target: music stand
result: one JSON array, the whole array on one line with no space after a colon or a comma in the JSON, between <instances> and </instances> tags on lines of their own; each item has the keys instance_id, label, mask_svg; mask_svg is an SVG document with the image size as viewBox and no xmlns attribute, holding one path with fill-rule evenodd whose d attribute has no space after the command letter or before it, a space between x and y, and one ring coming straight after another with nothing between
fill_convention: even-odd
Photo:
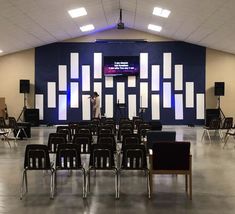
<instances>
[{"instance_id":1,"label":"music stand","mask_svg":"<svg viewBox=\"0 0 235 214\"><path fill-rule=\"evenodd\" d=\"M27 98L26 97L26 93L24 93L24 104L23 109L22 109L20 114L17 119L17 123L19 120L22 121L24 121L24 115L26 108L27 110L26 104ZM23 114L23 120L21 118Z\"/></svg>"},{"instance_id":2,"label":"music stand","mask_svg":"<svg viewBox=\"0 0 235 214\"><path fill-rule=\"evenodd\" d=\"M220 107L220 97L219 95L217 100L218 102L218 108L220 113L220 117L221 121L225 118L225 116L221 108ZM221 116L222 114L222 118Z\"/></svg>"},{"instance_id":3,"label":"music stand","mask_svg":"<svg viewBox=\"0 0 235 214\"><path fill-rule=\"evenodd\" d=\"M125 112L126 104L124 103L119 103L119 102L115 105L117 106L117 110L116 113L117 111L116 117L116 121L119 121L119 119L125 117ZM119 117L117 117L118 114Z\"/></svg>"},{"instance_id":4,"label":"music stand","mask_svg":"<svg viewBox=\"0 0 235 214\"><path fill-rule=\"evenodd\" d=\"M143 119L144 121L144 113L145 113L147 108L141 107L139 109L139 117Z\"/></svg>"}]
</instances>

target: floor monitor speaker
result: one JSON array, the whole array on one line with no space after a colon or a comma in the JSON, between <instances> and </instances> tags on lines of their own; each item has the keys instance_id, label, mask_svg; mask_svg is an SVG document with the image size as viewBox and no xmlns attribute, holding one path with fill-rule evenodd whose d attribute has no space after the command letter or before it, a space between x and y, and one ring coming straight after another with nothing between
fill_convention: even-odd
<instances>
[{"instance_id":1,"label":"floor monitor speaker","mask_svg":"<svg viewBox=\"0 0 235 214\"><path fill-rule=\"evenodd\" d=\"M218 109L206 109L206 122L205 120L206 126L209 126L212 119L216 119L220 117L220 110Z\"/></svg>"}]
</instances>

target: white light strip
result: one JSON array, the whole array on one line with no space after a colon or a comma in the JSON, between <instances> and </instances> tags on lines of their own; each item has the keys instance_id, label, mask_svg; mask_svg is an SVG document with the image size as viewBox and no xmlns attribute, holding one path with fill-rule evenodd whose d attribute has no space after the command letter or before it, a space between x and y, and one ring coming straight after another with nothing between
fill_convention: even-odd
<instances>
[{"instance_id":1,"label":"white light strip","mask_svg":"<svg viewBox=\"0 0 235 214\"><path fill-rule=\"evenodd\" d=\"M46 107L51 108L56 108L56 83L54 82L48 82L47 85L47 104L48 106Z\"/></svg>"},{"instance_id":2,"label":"white light strip","mask_svg":"<svg viewBox=\"0 0 235 214\"><path fill-rule=\"evenodd\" d=\"M71 79L78 79L79 77L79 53L71 53L70 56L70 75Z\"/></svg>"},{"instance_id":3,"label":"white light strip","mask_svg":"<svg viewBox=\"0 0 235 214\"><path fill-rule=\"evenodd\" d=\"M108 88L112 88L113 86L113 77L107 77L106 75L105 80L105 87Z\"/></svg>"},{"instance_id":4,"label":"white light strip","mask_svg":"<svg viewBox=\"0 0 235 214\"><path fill-rule=\"evenodd\" d=\"M140 53L140 79L147 79L148 77L148 53Z\"/></svg>"},{"instance_id":5,"label":"white light strip","mask_svg":"<svg viewBox=\"0 0 235 214\"><path fill-rule=\"evenodd\" d=\"M125 103L125 83L123 82L117 82L117 98L116 103L123 103L121 104Z\"/></svg>"},{"instance_id":6,"label":"white light strip","mask_svg":"<svg viewBox=\"0 0 235 214\"><path fill-rule=\"evenodd\" d=\"M44 99L44 95L42 94L36 94L35 97L35 108L38 109L39 109L39 120L43 120L44 116L43 118L44 114L44 101L43 103Z\"/></svg>"},{"instance_id":7,"label":"white light strip","mask_svg":"<svg viewBox=\"0 0 235 214\"><path fill-rule=\"evenodd\" d=\"M58 119L59 120L67 120L67 95L66 95L62 94L64 95L59 95L59 107L58 114L59 112Z\"/></svg>"},{"instance_id":8,"label":"white light strip","mask_svg":"<svg viewBox=\"0 0 235 214\"><path fill-rule=\"evenodd\" d=\"M90 95L82 95L82 120L90 120L91 118L91 114L90 107L91 103L90 98L89 100Z\"/></svg>"},{"instance_id":9,"label":"white light strip","mask_svg":"<svg viewBox=\"0 0 235 214\"><path fill-rule=\"evenodd\" d=\"M152 120L160 120L160 98L159 94L153 94L151 95L152 99L152 109L151 107L152 111Z\"/></svg>"},{"instance_id":10,"label":"white light strip","mask_svg":"<svg viewBox=\"0 0 235 214\"><path fill-rule=\"evenodd\" d=\"M159 91L160 87L160 66L158 65L152 65L152 91Z\"/></svg>"},{"instance_id":11,"label":"white light strip","mask_svg":"<svg viewBox=\"0 0 235 214\"><path fill-rule=\"evenodd\" d=\"M186 82L186 90L185 88L186 92L185 90L186 98L186 108L193 108L194 106L194 83L192 82Z\"/></svg>"},{"instance_id":12,"label":"white light strip","mask_svg":"<svg viewBox=\"0 0 235 214\"><path fill-rule=\"evenodd\" d=\"M143 108L148 108L148 83L146 82L141 82L140 85L140 107Z\"/></svg>"},{"instance_id":13,"label":"white light strip","mask_svg":"<svg viewBox=\"0 0 235 214\"><path fill-rule=\"evenodd\" d=\"M205 114L204 116L205 109L204 98L204 94L200 93L202 94L199 93L197 94L196 95L196 107L197 105L196 110L196 118L199 119L205 119Z\"/></svg>"},{"instance_id":14,"label":"white light strip","mask_svg":"<svg viewBox=\"0 0 235 214\"><path fill-rule=\"evenodd\" d=\"M83 65L82 68L82 91L90 91L90 65Z\"/></svg>"},{"instance_id":15,"label":"white light strip","mask_svg":"<svg viewBox=\"0 0 235 214\"><path fill-rule=\"evenodd\" d=\"M77 82L71 82L70 85L70 107L73 108L78 108L79 106L79 83Z\"/></svg>"},{"instance_id":16,"label":"white light strip","mask_svg":"<svg viewBox=\"0 0 235 214\"><path fill-rule=\"evenodd\" d=\"M105 116L107 117L111 117L112 119L113 115L113 95L107 95L106 93L105 98Z\"/></svg>"},{"instance_id":17,"label":"white light strip","mask_svg":"<svg viewBox=\"0 0 235 214\"><path fill-rule=\"evenodd\" d=\"M95 79L99 79L102 78L102 53L94 53L94 77Z\"/></svg>"},{"instance_id":18,"label":"white light strip","mask_svg":"<svg viewBox=\"0 0 235 214\"><path fill-rule=\"evenodd\" d=\"M163 85L163 108L171 108L171 83L167 82L164 82Z\"/></svg>"},{"instance_id":19,"label":"white light strip","mask_svg":"<svg viewBox=\"0 0 235 214\"><path fill-rule=\"evenodd\" d=\"M93 91L98 93L100 98L100 107L102 107L102 83L100 82L94 82L94 90Z\"/></svg>"},{"instance_id":20,"label":"white light strip","mask_svg":"<svg viewBox=\"0 0 235 214\"><path fill-rule=\"evenodd\" d=\"M67 91L67 66L65 65L59 65L58 70L59 87L59 91Z\"/></svg>"},{"instance_id":21,"label":"white light strip","mask_svg":"<svg viewBox=\"0 0 235 214\"><path fill-rule=\"evenodd\" d=\"M170 53L164 53L163 56L163 78L166 79L170 79L171 77L171 70L172 58L172 54Z\"/></svg>"},{"instance_id":22,"label":"white light strip","mask_svg":"<svg viewBox=\"0 0 235 214\"><path fill-rule=\"evenodd\" d=\"M85 8L83 7L74 9L68 11L69 15L73 18L75 18L87 15L87 12Z\"/></svg>"},{"instance_id":23,"label":"white light strip","mask_svg":"<svg viewBox=\"0 0 235 214\"><path fill-rule=\"evenodd\" d=\"M93 24L88 24L90 25L87 25L80 27L80 29L83 33L84 32L90 31L95 29Z\"/></svg>"},{"instance_id":24,"label":"white light strip","mask_svg":"<svg viewBox=\"0 0 235 214\"><path fill-rule=\"evenodd\" d=\"M158 7L154 7L153 14L154 15L160 16L161 17L168 18L171 12L170 10L165 9Z\"/></svg>"},{"instance_id":25,"label":"white light strip","mask_svg":"<svg viewBox=\"0 0 235 214\"><path fill-rule=\"evenodd\" d=\"M175 65L175 90L183 90L183 65Z\"/></svg>"},{"instance_id":26,"label":"white light strip","mask_svg":"<svg viewBox=\"0 0 235 214\"><path fill-rule=\"evenodd\" d=\"M159 32L162 30L162 27L157 25L149 24L148 27L149 30L151 30Z\"/></svg>"},{"instance_id":27,"label":"white light strip","mask_svg":"<svg viewBox=\"0 0 235 214\"><path fill-rule=\"evenodd\" d=\"M181 94L175 94L175 119L178 120L183 120L183 95Z\"/></svg>"},{"instance_id":28,"label":"white light strip","mask_svg":"<svg viewBox=\"0 0 235 214\"><path fill-rule=\"evenodd\" d=\"M133 119L134 116L135 118L136 114L136 95L131 95L133 94L129 95L128 96L128 113L129 119Z\"/></svg>"},{"instance_id":29,"label":"white light strip","mask_svg":"<svg viewBox=\"0 0 235 214\"><path fill-rule=\"evenodd\" d=\"M136 87L136 77L134 76L128 76L128 87Z\"/></svg>"}]
</instances>

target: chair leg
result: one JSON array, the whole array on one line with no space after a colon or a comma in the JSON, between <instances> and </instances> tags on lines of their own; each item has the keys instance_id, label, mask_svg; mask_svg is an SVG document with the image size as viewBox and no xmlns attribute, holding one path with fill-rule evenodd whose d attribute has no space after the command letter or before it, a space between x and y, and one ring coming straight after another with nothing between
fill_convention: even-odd
<instances>
[{"instance_id":1,"label":"chair leg","mask_svg":"<svg viewBox=\"0 0 235 214\"><path fill-rule=\"evenodd\" d=\"M147 179L147 188L148 198L150 199L151 198L151 194L150 183L150 172L151 171L147 170L147 177L146 175Z\"/></svg>"},{"instance_id":2,"label":"chair leg","mask_svg":"<svg viewBox=\"0 0 235 214\"><path fill-rule=\"evenodd\" d=\"M192 199L192 173L190 170L189 179L189 197L191 201Z\"/></svg>"},{"instance_id":3,"label":"chair leg","mask_svg":"<svg viewBox=\"0 0 235 214\"><path fill-rule=\"evenodd\" d=\"M208 130L206 130L206 132L208 136L210 142L211 144L211 139L210 134Z\"/></svg>"},{"instance_id":4,"label":"chair leg","mask_svg":"<svg viewBox=\"0 0 235 214\"><path fill-rule=\"evenodd\" d=\"M25 169L22 174L24 174L22 176L22 180L20 192L20 200L22 200L24 192L24 188L25 178Z\"/></svg>"},{"instance_id":5,"label":"chair leg","mask_svg":"<svg viewBox=\"0 0 235 214\"><path fill-rule=\"evenodd\" d=\"M50 178L51 176L50 181L50 199L54 199L54 172L55 171L51 170L51 174Z\"/></svg>"},{"instance_id":6,"label":"chair leg","mask_svg":"<svg viewBox=\"0 0 235 214\"><path fill-rule=\"evenodd\" d=\"M90 170L88 169L87 173L87 177L86 188L86 192L89 192L90 194Z\"/></svg>"},{"instance_id":7,"label":"chair leg","mask_svg":"<svg viewBox=\"0 0 235 214\"><path fill-rule=\"evenodd\" d=\"M87 197L86 184L86 172L84 168L82 168L83 178L83 198L85 199Z\"/></svg>"},{"instance_id":8,"label":"chair leg","mask_svg":"<svg viewBox=\"0 0 235 214\"><path fill-rule=\"evenodd\" d=\"M115 198L118 199L119 199L118 192L118 171L119 170L115 169Z\"/></svg>"},{"instance_id":9,"label":"chair leg","mask_svg":"<svg viewBox=\"0 0 235 214\"><path fill-rule=\"evenodd\" d=\"M230 136L225 136L223 148L224 149L228 141L229 137Z\"/></svg>"},{"instance_id":10,"label":"chair leg","mask_svg":"<svg viewBox=\"0 0 235 214\"><path fill-rule=\"evenodd\" d=\"M27 171L25 170L24 174L25 172L25 182L26 192L28 192L28 182L27 175Z\"/></svg>"},{"instance_id":11,"label":"chair leg","mask_svg":"<svg viewBox=\"0 0 235 214\"><path fill-rule=\"evenodd\" d=\"M187 194L188 192L188 175L186 173L185 178L185 190Z\"/></svg>"}]
</instances>

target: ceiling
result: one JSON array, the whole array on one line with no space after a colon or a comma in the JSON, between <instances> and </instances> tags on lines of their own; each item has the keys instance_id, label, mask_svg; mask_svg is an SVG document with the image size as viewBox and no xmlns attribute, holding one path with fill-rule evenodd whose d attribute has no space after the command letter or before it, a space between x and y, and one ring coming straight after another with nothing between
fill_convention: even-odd
<instances>
[{"instance_id":1,"label":"ceiling","mask_svg":"<svg viewBox=\"0 0 235 214\"><path fill-rule=\"evenodd\" d=\"M19 51L47 44L77 37L103 30L115 27L119 19L119 9L122 8L123 18L126 27L155 34L172 39L188 42L235 54L235 0L0 0L0 50L3 50L2 55ZM88 14L85 16L73 19L69 15L66 11L80 7L85 7ZM159 17L152 15L153 8L158 6L172 11L168 19ZM79 27L87 24L93 24L95 28L94 32L81 33ZM159 34L147 29L148 24L154 24L162 26L162 30Z\"/></svg>"}]
</instances>

